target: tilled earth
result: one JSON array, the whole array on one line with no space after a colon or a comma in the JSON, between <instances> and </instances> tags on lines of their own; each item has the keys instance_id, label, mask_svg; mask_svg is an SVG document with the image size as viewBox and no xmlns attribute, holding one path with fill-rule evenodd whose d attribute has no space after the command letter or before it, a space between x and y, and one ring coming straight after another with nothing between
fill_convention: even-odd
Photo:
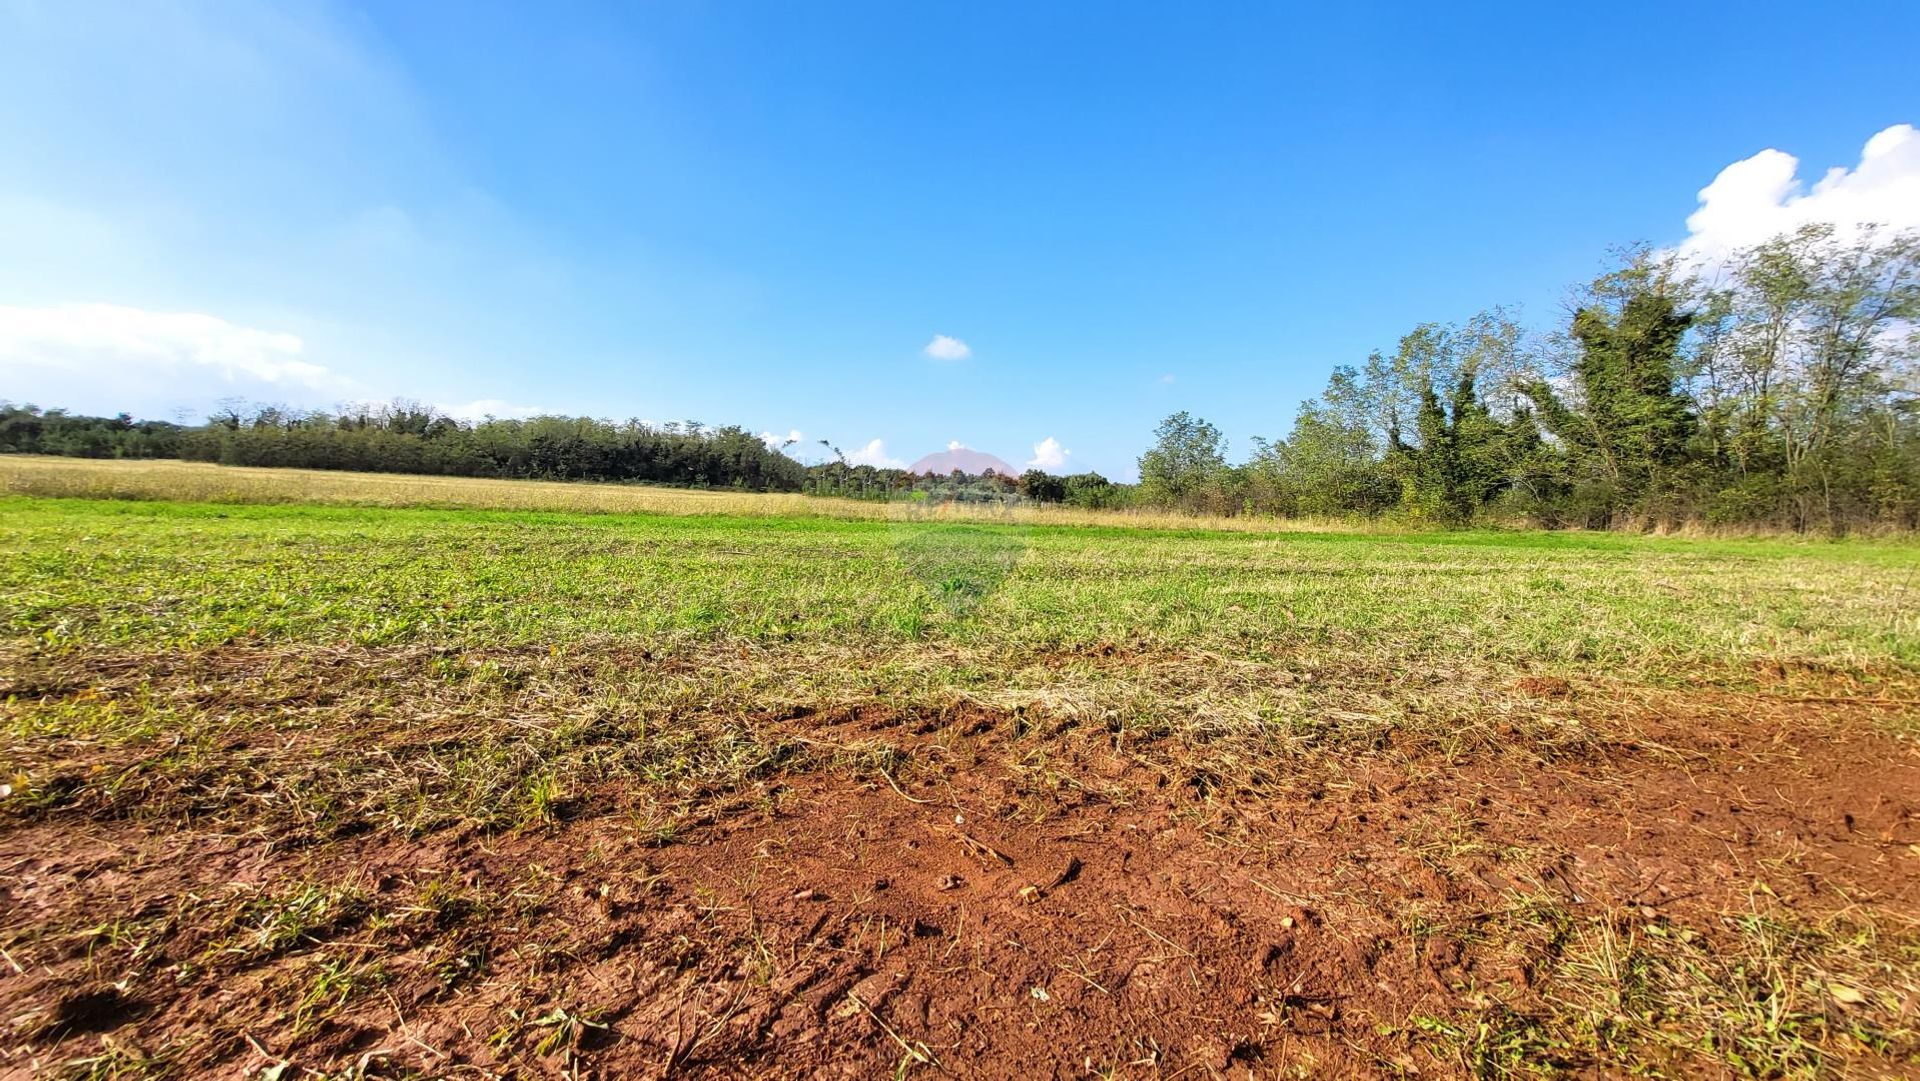
<instances>
[{"instance_id":1,"label":"tilled earth","mask_svg":"<svg viewBox=\"0 0 1920 1081\"><path fill-rule=\"evenodd\" d=\"M1498 690L1515 723L1492 731L1510 747L1375 740L1232 776L1232 759L1193 741L1145 740L966 703L910 711L875 701L773 711L742 722L794 752L739 782L688 796L665 818L641 778L567 789L526 824L388 829L354 817L300 830L245 810L257 787L216 760L263 749L356 756L383 731L274 730L196 751L184 768L212 791L187 802L128 800L111 781L168 752L164 734L110 747L49 734L17 736L13 754L60 780L0 800L0 1077L1238 1077L1503 1075L1510 1072L1911 1076L1920 1069L1920 748L1906 697L1806 685L1657 690L1526 677ZM13 681L16 717L93 685L42 671ZM406 731L425 746L454 736Z\"/></svg>"}]
</instances>

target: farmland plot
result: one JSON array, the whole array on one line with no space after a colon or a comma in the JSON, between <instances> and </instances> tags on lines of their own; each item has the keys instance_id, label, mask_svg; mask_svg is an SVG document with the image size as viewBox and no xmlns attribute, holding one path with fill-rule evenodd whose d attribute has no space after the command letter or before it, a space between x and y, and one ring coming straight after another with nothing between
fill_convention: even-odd
<instances>
[{"instance_id":1,"label":"farmland plot","mask_svg":"<svg viewBox=\"0 0 1920 1081\"><path fill-rule=\"evenodd\" d=\"M1913 547L1546 534L1347 535L725 514L668 516L11 497L0 505L0 1001L0 1076L1060 1076L1904 1075L1920 1064L1920 581Z\"/></svg>"}]
</instances>

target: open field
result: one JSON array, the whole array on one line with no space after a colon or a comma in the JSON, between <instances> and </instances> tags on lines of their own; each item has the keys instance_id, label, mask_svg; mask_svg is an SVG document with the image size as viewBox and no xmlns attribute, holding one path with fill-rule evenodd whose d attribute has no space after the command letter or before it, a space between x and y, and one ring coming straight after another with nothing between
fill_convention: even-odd
<instances>
[{"instance_id":1,"label":"open field","mask_svg":"<svg viewBox=\"0 0 1920 1081\"><path fill-rule=\"evenodd\" d=\"M196 467L1 463L0 539L0 1077L685 1077L1912 1076L1920 1072L1920 550L1910 545L1472 533L1435 535L1139 529L1034 518L1003 526L862 518L885 508L642 489L596 494L588 487L247 471L249 487L177 488Z\"/></svg>"},{"instance_id":2,"label":"open field","mask_svg":"<svg viewBox=\"0 0 1920 1081\"><path fill-rule=\"evenodd\" d=\"M531 481L226 466L173 460L125 461L0 454L0 492L41 497L197 501L249 504L297 504L375 507L425 507L586 513L831 518L877 521L890 517L882 503L781 493L704 490L597 483ZM1057 525L1124 525L1153 528L1203 528L1248 531L1391 530L1388 525L1360 527L1354 523L1243 517L1197 517L1152 509L1084 510L1056 505L1025 504L1011 512L1019 521Z\"/></svg>"}]
</instances>

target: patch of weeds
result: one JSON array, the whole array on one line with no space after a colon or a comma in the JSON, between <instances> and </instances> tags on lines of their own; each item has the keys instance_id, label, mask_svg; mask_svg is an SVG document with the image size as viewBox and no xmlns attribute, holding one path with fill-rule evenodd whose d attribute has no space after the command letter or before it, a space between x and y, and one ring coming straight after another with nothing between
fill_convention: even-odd
<instances>
[{"instance_id":1,"label":"patch of weeds","mask_svg":"<svg viewBox=\"0 0 1920 1081\"><path fill-rule=\"evenodd\" d=\"M1577 920L1567 911L1535 897L1500 920L1501 937L1540 942L1533 992L1481 998L1478 1008L1452 1016L1416 1018L1415 1031L1437 1051L1476 1077L1503 1078L1587 1065L1644 1073L1660 1062L1693 1063L1691 1069L1751 1078L1822 1077L1863 1052L1890 1061L1920 1062L1920 1032L1907 1004L1920 994L1920 968L1910 944L1884 942L1870 923L1814 927L1781 912L1730 915L1710 935L1633 910Z\"/></svg>"},{"instance_id":2,"label":"patch of weeds","mask_svg":"<svg viewBox=\"0 0 1920 1081\"><path fill-rule=\"evenodd\" d=\"M549 827L558 823L566 798L566 793L554 770L546 770L525 778L520 784L515 801L516 807L516 824L522 827Z\"/></svg>"},{"instance_id":3,"label":"patch of weeds","mask_svg":"<svg viewBox=\"0 0 1920 1081\"><path fill-rule=\"evenodd\" d=\"M583 1037L592 1031L606 1031L609 1026L598 1019L604 1015L604 1010L593 1007L578 1010L556 1007L531 1022L532 1027L544 1032L534 1046L535 1055L545 1056L564 1051L570 1055L577 1051Z\"/></svg>"},{"instance_id":4,"label":"patch of weeds","mask_svg":"<svg viewBox=\"0 0 1920 1081\"><path fill-rule=\"evenodd\" d=\"M343 960L327 959L316 964L294 1012L291 1036L298 1038L311 1032L321 1023L342 1009L353 998L365 991L389 982L390 976L380 963L353 963Z\"/></svg>"},{"instance_id":5,"label":"patch of weeds","mask_svg":"<svg viewBox=\"0 0 1920 1081\"><path fill-rule=\"evenodd\" d=\"M367 913L368 905L362 892L345 886L328 887L313 883L304 883L248 902L229 922L230 936L215 952L253 961L277 955L302 943L320 942L327 933L349 926Z\"/></svg>"},{"instance_id":6,"label":"patch of weeds","mask_svg":"<svg viewBox=\"0 0 1920 1081\"><path fill-rule=\"evenodd\" d=\"M71 772L61 772L39 778L24 769L15 774L9 785L10 793L4 804L5 810L22 817L75 805L86 785L84 777Z\"/></svg>"},{"instance_id":7,"label":"patch of weeds","mask_svg":"<svg viewBox=\"0 0 1920 1081\"><path fill-rule=\"evenodd\" d=\"M440 928L449 928L485 911L484 906L460 878L451 874L441 874L428 879L420 887L416 910L427 915L433 925Z\"/></svg>"},{"instance_id":8,"label":"patch of weeds","mask_svg":"<svg viewBox=\"0 0 1920 1081\"><path fill-rule=\"evenodd\" d=\"M1549 1076L1575 1067L1581 1062L1560 1039L1548 1019L1495 1006L1463 1021L1418 1014L1409 1020L1412 1027L1438 1047L1432 1048L1439 1057L1454 1062L1467 1077L1503 1081L1510 1078Z\"/></svg>"},{"instance_id":9,"label":"patch of weeds","mask_svg":"<svg viewBox=\"0 0 1920 1081\"><path fill-rule=\"evenodd\" d=\"M1817 927L1780 915L1749 913L1729 918L1717 945L1699 937L1685 942L1676 935L1647 936L1642 942L1661 945L1648 964L1654 994L1668 1017L1692 1017L1701 1030L1692 1046L1748 1077L1811 1076L1825 1072L1852 1047L1905 1054L1910 1060L1920 1053L1920 1032L1910 1011L1903 1007L1920 991L1920 968L1881 957L1872 926Z\"/></svg>"},{"instance_id":10,"label":"patch of weeds","mask_svg":"<svg viewBox=\"0 0 1920 1081\"><path fill-rule=\"evenodd\" d=\"M88 969L97 970L123 954L126 962L137 964L150 953L155 941L167 932L170 919L163 916L151 919L138 919L131 917L118 917L101 924L74 933L73 937L83 942Z\"/></svg>"},{"instance_id":11,"label":"patch of weeds","mask_svg":"<svg viewBox=\"0 0 1920 1081\"><path fill-rule=\"evenodd\" d=\"M173 1061L177 1053L171 1048L152 1053L129 1041L103 1035L100 1050L93 1054L71 1059L53 1068L48 1076L59 1081L150 1081L174 1074Z\"/></svg>"},{"instance_id":12,"label":"patch of weeds","mask_svg":"<svg viewBox=\"0 0 1920 1081\"><path fill-rule=\"evenodd\" d=\"M485 974L491 959L491 950L487 942L478 941L468 943L435 962L431 970L436 980L442 988L450 990Z\"/></svg>"},{"instance_id":13,"label":"patch of weeds","mask_svg":"<svg viewBox=\"0 0 1920 1081\"><path fill-rule=\"evenodd\" d=\"M603 1019L604 1011L596 1007L576 1008L555 1006L536 1016L528 1016L529 1011L511 1008L504 1011L506 1021L487 1036L486 1043L499 1055L510 1056L525 1037L532 1036L531 1054L542 1057L562 1055L569 1077L577 1070L579 1050L592 1037L607 1033L610 1027Z\"/></svg>"},{"instance_id":14,"label":"patch of weeds","mask_svg":"<svg viewBox=\"0 0 1920 1081\"><path fill-rule=\"evenodd\" d=\"M700 816L684 802L665 805L653 800L645 800L632 810L629 817L637 839L641 844L653 847L664 847L673 843L685 830L699 821Z\"/></svg>"}]
</instances>

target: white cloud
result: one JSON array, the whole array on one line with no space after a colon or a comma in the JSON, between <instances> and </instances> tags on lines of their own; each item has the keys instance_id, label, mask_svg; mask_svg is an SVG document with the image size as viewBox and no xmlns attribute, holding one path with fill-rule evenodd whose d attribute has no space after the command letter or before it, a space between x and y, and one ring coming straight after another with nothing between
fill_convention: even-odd
<instances>
[{"instance_id":1,"label":"white cloud","mask_svg":"<svg viewBox=\"0 0 1920 1081\"><path fill-rule=\"evenodd\" d=\"M1176 376L1171 373L1166 373L1161 376L1159 381L1164 384L1171 384L1176 382Z\"/></svg>"},{"instance_id":2,"label":"white cloud","mask_svg":"<svg viewBox=\"0 0 1920 1081\"><path fill-rule=\"evenodd\" d=\"M865 465L877 468L905 468L907 463L888 454L882 439L876 437L864 446L847 455L847 462L852 465Z\"/></svg>"},{"instance_id":3,"label":"white cloud","mask_svg":"<svg viewBox=\"0 0 1920 1081\"><path fill-rule=\"evenodd\" d=\"M1037 468L1045 470L1056 470L1064 467L1071 452L1062 446L1055 437L1050 436L1033 445L1034 457L1026 463L1029 468Z\"/></svg>"},{"instance_id":4,"label":"white cloud","mask_svg":"<svg viewBox=\"0 0 1920 1081\"><path fill-rule=\"evenodd\" d=\"M250 384L274 388L345 389L353 382L301 357L303 342L293 334L239 326L208 314L159 312L106 304L66 304L42 308L0 306L0 370L50 369L104 382L130 377L211 378L233 385Z\"/></svg>"},{"instance_id":5,"label":"white cloud","mask_svg":"<svg viewBox=\"0 0 1920 1081\"><path fill-rule=\"evenodd\" d=\"M788 445L801 443L804 438L803 433L796 428L783 435L769 431L758 432L758 437L771 450L779 450Z\"/></svg>"},{"instance_id":6,"label":"white cloud","mask_svg":"<svg viewBox=\"0 0 1920 1081\"><path fill-rule=\"evenodd\" d=\"M437 404L434 408L452 418L473 423L488 419L528 419L534 417L555 415L556 411L545 407L514 404L500 399L479 399L463 404Z\"/></svg>"},{"instance_id":7,"label":"white cloud","mask_svg":"<svg viewBox=\"0 0 1920 1081\"><path fill-rule=\"evenodd\" d=\"M1809 191L1799 176L1800 159L1777 149L1768 149L1726 167L1699 195L1700 207L1687 220L1689 235L1678 248L1684 261L1715 264L1732 252L1764 241L1812 222L1832 222L1843 235L1874 223L1897 229L1920 227L1920 132L1909 124L1888 127L1869 139L1855 168L1832 167Z\"/></svg>"},{"instance_id":8,"label":"white cloud","mask_svg":"<svg viewBox=\"0 0 1920 1081\"><path fill-rule=\"evenodd\" d=\"M961 442L957 440L950 440L947 446L948 451L956 451L960 450L971 449Z\"/></svg>"},{"instance_id":9,"label":"white cloud","mask_svg":"<svg viewBox=\"0 0 1920 1081\"><path fill-rule=\"evenodd\" d=\"M923 354L932 359L947 361L964 360L971 356L971 349L962 339L942 334L936 334L933 338L923 349Z\"/></svg>"}]
</instances>

